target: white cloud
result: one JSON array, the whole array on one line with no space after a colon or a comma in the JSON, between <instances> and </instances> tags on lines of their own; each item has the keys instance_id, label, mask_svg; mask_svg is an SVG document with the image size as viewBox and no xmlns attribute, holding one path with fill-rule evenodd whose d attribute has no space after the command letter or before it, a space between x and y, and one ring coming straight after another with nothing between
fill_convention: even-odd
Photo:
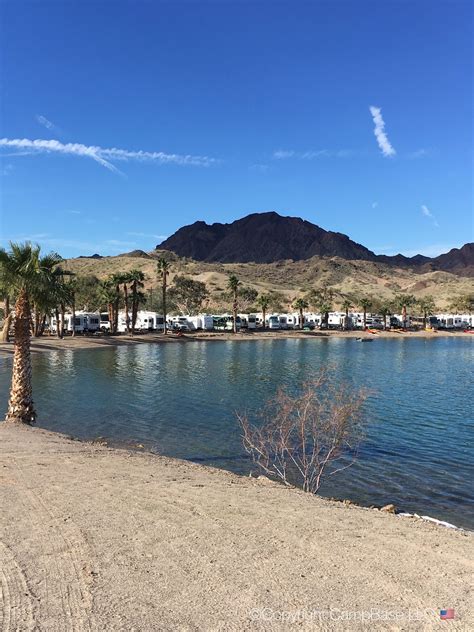
<instances>
[{"instance_id":1,"label":"white cloud","mask_svg":"<svg viewBox=\"0 0 474 632\"><path fill-rule=\"evenodd\" d=\"M378 207L378 202L376 201L374 201L371 206L372 206L372 209L374 209Z\"/></svg>"},{"instance_id":2,"label":"white cloud","mask_svg":"<svg viewBox=\"0 0 474 632\"><path fill-rule=\"evenodd\" d=\"M421 209L423 216L424 216L432 220L433 224L435 227L439 227L439 225L437 219L426 205L421 205Z\"/></svg>"},{"instance_id":3,"label":"white cloud","mask_svg":"<svg viewBox=\"0 0 474 632\"><path fill-rule=\"evenodd\" d=\"M3 176L8 176L13 170L13 165L9 163L2 167L1 174Z\"/></svg>"},{"instance_id":4,"label":"white cloud","mask_svg":"<svg viewBox=\"0 0 474 632\"><path fill-rule=\"evenodd\" d=\"M300 151L279 149L279 150L274 151L272 157L276 160L281 160L293 158L299 160L313 160L321 157L338 158L346 158L354 155L354 151L349 149L333 150L329 150L325 149Z\"/></svg>"},{"instance_id":5,"label":"white cloud","mask_svg":"<svg viewBox=\"0 0 474 632\"><path fill-rule=\"evenodd\" d=\"M61 131L59 127L58 127L52 122L42 115L36 115L36 119L38 123L47 129L56 132L57 134L61 134Z\"/></svg>"},{"instance_id":6,"label":"white cloud","mask_svg":"<svg viewBox=\"0 0 474 632\"><path fill-rule=\"evenodd\" d=\"M373 120L375 126L374 129L374 134L377 140L377 142L384 156L388 157L393 156L397 153L391 144L385 132L385 123L382 117L381 108L374 106L370 106L370 110Z\"/></svg>"},{"instance_id":7,"label":"white cloud","mask_svg":"<svg viewBox=\"0 0 474 632\"><path fill-rule=\"evenodd\" d=\"M116 173L121 173L110 161L129 161L150 162L158 164L174 164L184 166L188 165L206 167L219 162L215 159L203 156L172 154L167 154L163 152L133 151L115 148L103 148L99 146L88 146L77 143L62 143L56 140L46 140L14 139L2 138L0 142L0 148L12 148L19 151L23 155L27 153L33 154L42 153L57 153L91 158L106 168Z\"/></svg>"},{"instance_id":8,"label":"white cloud","mask_svg":"<svg viewBox=\"0 0 474 632\"><path fill-rule=\"evenodd\" d=\"M143 238L153 238L154 240L159 239L164 240L169 236L167 235L161 235L153 234L142 232L127 232L126 234L130 236L138 237Z\"/></svg>"},{"instance_id":9,"label":"white cloud","mask_svg":"<svg viewBox=\"0 0 474 632\"><path fill-rule=\"evenodd\" d=\"M80 215L81 213L81 211L75 210L68 210L67 213L75 215Z\"/></svg>"}]
</instances>

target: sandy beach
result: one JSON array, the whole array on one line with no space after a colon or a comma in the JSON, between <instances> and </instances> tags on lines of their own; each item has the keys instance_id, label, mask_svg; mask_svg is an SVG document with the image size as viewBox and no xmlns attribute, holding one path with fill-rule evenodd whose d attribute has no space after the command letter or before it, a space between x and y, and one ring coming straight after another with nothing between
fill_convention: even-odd
<instances>
[{"instance_id":1,"label":"sandy beach","mask_svg":"<svg viewBox=\"0 0 474 632\"><path fill-rule=\"evenodd\" d=\"M355 630L362 629L419 630L446 627L458 630L473 629L472 594L472 533L444 528L424 521L322 499L261 479L248 478L187 462L76 441L41 429L1 424L0 428L1 590L0 628L5 632L16 630L128 630ZM448 623L439 620L439 608L455 608L455 620Z\"/></svg>"},{"instance_id":2,"label":"sandy beach","mask_svg":"<svg viewBox=\"0 0 474 632\"><path fill-rule=\"evenodd\" d=\"M93 349L114 346L126 346L146 343L161 344L184 343L192 341L230 341L287 339L342 338L356 338L360 337L374 340L386 338L424 338L431 339L441 337L450 337L474 339L474 335L462 332L439 331L435 332L421 331L414 332L382 331L375 333L356 331L358 330L344 332L335 330L325 331L267 331L241 332L236 333L211 331L207 332L191 332L179 337L175 334L149 333L132 336L126 334L110 336L67 336L62 339L52 336L47 336L31 339L31 352L35 353L63 349ZM13 354L13 342L8 343L0 343L0 357Z\"/></svg>"}]
</instances>

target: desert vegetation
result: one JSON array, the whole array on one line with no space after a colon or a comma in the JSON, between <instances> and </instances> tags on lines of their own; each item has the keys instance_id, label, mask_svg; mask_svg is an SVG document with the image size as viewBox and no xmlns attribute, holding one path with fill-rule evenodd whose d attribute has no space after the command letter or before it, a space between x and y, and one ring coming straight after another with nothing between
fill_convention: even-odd
<instances>
[{"instance_id":1,"label":"desert vegetation","mask_svg":"<svg viewBox=\"0 0 474 632\"><path fill-rule=\"evenodd\" d=\"M252 459L259 471L288 485L297 485L307 492L318 493L325 479L351 466L357 457L359 446L364 436L367 420L363 413L363 404L368 394L364 390L352 388L346 384L339 384L330 371L321 371L313 380L306 383L295 393L280 388L274 399L267 403L262 412L252 422L247 413L239 413L237 417L242 431L243 446Z\"/></svg>"}]
</instances>

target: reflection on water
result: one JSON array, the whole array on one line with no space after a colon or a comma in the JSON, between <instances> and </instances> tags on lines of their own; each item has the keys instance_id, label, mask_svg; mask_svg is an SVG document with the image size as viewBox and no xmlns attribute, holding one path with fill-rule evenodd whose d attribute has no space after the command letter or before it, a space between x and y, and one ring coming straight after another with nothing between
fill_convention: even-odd
<instances>
[{"instance_id":1,"label":"reflection on water","mask_svg":"<svg viewBox=\"0 0 474 632\"><path fill-rule=\"evenodd\" d=\"M322 493L377 505L393 502L406 510L432 514L460 525L474 527L472 476L473 405L471 383L473 341L462 338L375 340L372 344L359 344L353 339L313 339L224 342L194 342L176 345L141 345L96 350L54 351L33 357L35 400L39 415L39 425L83 438L106 436L116 441L137 441L162 454L191 459L240 472L248 472L252 467L243 451L234 413L238 410L256 411L283 385L295 389L322 366L334 367L336 378L372 390L365 407L371 425L357 465L328 481ZM11 361L3 359L0 368L0 405L6 410Z\"/></svg>"}]
</instances>

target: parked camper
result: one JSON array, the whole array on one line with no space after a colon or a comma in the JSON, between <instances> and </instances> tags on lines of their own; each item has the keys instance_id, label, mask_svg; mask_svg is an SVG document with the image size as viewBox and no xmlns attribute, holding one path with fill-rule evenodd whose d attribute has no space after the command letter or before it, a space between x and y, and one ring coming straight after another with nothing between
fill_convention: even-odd
<instances>
[{"instance_id":1,"label":"parked camper","mask_svg":"<svg viewBox=\"0 0 474 632\"><path fill-rule=\"evenodd\" d=\"M257 316L254 314L249 314L248 317L248 329L251 330L255 330L257 325Z\"/></svg>"},{"instance_id":2,"label":"parked camper","mask_svg":"<svg viewBox=\"0 0 474 632\"><path fill-rule=\"evenodd\" d=\"M270 315L268 319L268 328L271 330L278 330L281 328L280 325L280 320L278 315Z\"/></svg>"},{"instance_id":3,"label":"parked camper","mask_svg":"<svg viewBox=\"0 0 474 632\"><path fill-rule=\"evenodd\" d=\"M111 325L109 319L109 314L106 312L102 313L100 313L100 330L103 332L107 332L111 330Z\"/></svg>"}]
</instances>

